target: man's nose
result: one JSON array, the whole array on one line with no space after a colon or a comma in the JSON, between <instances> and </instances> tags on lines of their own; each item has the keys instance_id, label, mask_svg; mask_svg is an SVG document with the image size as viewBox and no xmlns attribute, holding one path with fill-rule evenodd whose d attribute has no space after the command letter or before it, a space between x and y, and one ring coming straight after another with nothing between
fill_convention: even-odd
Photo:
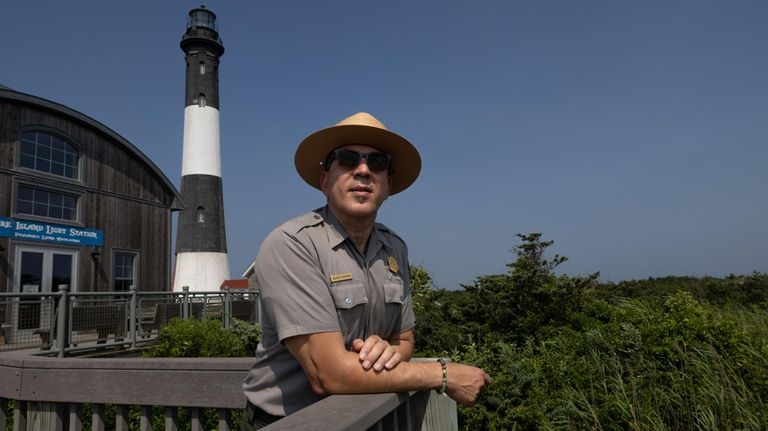
<instances>
[{"instance_id":1,"label":"man's nose","mask_svg":"<svg viewBox=\"0 0 768 431\"><path fill-rule=\"evenodd\" d=\"M367 164L367 158L361 158L360 162L359 162L354 171L354 175L357 176L369 176L371 172Z\"/></svg>"}]
</instances>

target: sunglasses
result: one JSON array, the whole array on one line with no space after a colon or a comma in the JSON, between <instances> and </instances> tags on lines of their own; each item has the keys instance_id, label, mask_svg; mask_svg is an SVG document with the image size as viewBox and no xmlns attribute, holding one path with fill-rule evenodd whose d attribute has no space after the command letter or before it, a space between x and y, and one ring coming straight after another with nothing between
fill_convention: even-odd
<instances>
[{"instance_id":1,"label":"sunglasses","mask_svg":"<svg viewBox=\"0 0 768 431\"><path fill-rule=\"evenodd\" d=\"M362 159L365 159L368 169L374 172L380 172L389 169L391 161L391 156L381 152L371 152L367 153L359 152L347 149L335 149L329 156L324 166L327 171L334 160L338 161L340 166L349 169L353 169L358 166Z\"/></svg>"}]
</instances>

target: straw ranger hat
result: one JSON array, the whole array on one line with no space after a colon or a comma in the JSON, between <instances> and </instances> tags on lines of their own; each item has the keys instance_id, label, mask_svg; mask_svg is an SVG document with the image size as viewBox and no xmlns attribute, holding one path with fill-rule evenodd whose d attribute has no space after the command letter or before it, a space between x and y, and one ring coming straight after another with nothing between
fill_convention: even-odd
<instances>
[{"instance_id":1,"label":"straw ranger hat","mask_svg":"<svg viewBox=\"0 0 768 431\"><path fill-rule=\"evenodd\" d=\"M296 151L294 159L296 170L305 182L319 190L321 173L323 169L322 163L331 151L342 146L354 144L366 145L376 148L392 157L392 186L389 195L393 195L408 188L418 177L421 167L421 159L417 150L409 141L397 134L388 130L381 122L368 113L361 112L344 119L335 125L315 132L310 135L301 142Z\"/></svg>"}]
</instances>

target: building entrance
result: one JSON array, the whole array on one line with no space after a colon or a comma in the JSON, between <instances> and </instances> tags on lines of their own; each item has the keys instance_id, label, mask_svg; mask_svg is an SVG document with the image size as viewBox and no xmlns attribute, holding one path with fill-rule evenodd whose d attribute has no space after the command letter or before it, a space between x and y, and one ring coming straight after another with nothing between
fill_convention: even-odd
<instances>
[{"instance_id":1,"label":"building entrance","mask_svg":"<svg viewBox=\"0 0 768 431\"><path fill-rule=\"evenodd\" d=\"M13 293L38 293L43 294L57 291L60 285L68 285L71 292L75 291L77 286L76 268L78 251L74 249L18 245L15 252L14 267ZM35 331L49 329L54 318L55 304L55 298L41 296L17 299L11 305L11 338L32 336Z\"/></svg>"}]
</instances>

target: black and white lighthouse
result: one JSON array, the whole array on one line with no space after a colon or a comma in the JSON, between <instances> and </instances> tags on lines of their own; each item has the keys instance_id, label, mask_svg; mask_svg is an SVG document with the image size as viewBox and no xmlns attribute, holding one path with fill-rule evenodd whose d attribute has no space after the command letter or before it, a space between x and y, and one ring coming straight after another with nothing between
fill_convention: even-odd
<instances>
[{"instance_id":1,"label":"black and white lighthouse","mask_svg":"<svg viewBox=\"0 0 768 431\"><path fill-rule=\"evenodd\" d=\"M181 192L186 208L179 213L176 243L176 260L173 287L173 291L180 291L187 285L192 292L217 290L221 283L230 276L226 243L222 183L220 148L218 71L219 59L225 50L218 33L215 14L203 6L190 10L186 31L179 45L186 55L186 77Z\"/></svg>"}]
</instances>

